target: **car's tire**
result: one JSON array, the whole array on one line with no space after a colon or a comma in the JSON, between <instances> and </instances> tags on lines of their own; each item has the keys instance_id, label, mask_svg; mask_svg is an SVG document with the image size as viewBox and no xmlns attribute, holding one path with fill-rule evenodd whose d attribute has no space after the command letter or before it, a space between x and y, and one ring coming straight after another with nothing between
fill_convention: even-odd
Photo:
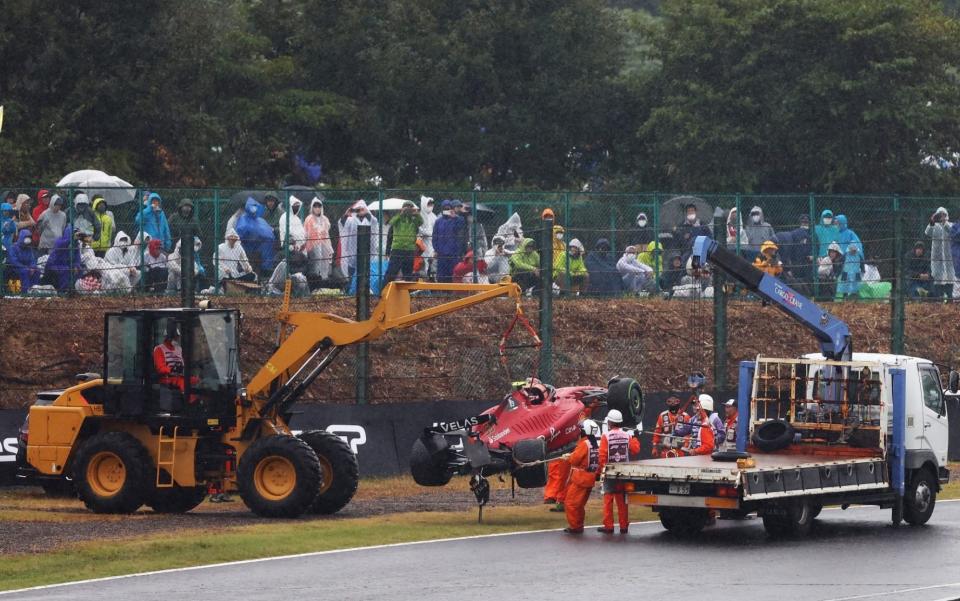
<instances>
[{"instance_id":1,"label":"car's tire","mask_svg":"<svg viewBox=\"0 0 960 601\"><path fill-rule=\"evenodd\" d=\"M317 496L321 480L321 466L316 454L305 441L290 435L272 435L257 440L247 448L240 458L237 476L239 492L245 504L256 514L266 517L298 517L308 510Z\"/></svg>"},{"instance_id":2,"label":"car's tire","mask_svg":"<svg viewBox=\"0 0 960 601\"><path fill-rule=\"evenodd\" d=\"M151 499L146 502L156 513L185 513L193 509L203 502L206 496L206 488L202 486L185 487L175 484L173 487L155 488Z\"/></svg>"},{"instance_id":3,"label":"car's tire","mask_svg":"<svg viewBox=\"0 0 960 601\"><path fill-rule=\"evenodd\" d=\"M544 440L537 438L520 440L513 446L513 460L518 463L530 463L544 460L546 456L546 444ZM548 477L546 462L534 466L517 468L513 473L517 485L521 488L538 488L546 485Z\"/></svg>"},{"instance_id":4,"label":"car's tire","mask_svg":"<svg viewBox=\"0 0 960 601\"><path fill-rule=\"evenodd\" d=\"M136 438L125 432L102 432L91 436L80 445L73 466L73 479L79 497L89 509L97 513L132 513L141 507L148 498L153 488L153 464L146 449Z\"/></svg>"},{"instance_id":5,"label":"car's tire","mask_svg":"<svg viewBox=\"0 0 960 601\"><path fill-rule=\"evenodd\" d=\"M691 538L699 534L708 523L710 519L709 511L705 509L669 508L662 508L659 513L659 517L662 525L670 534L680 538Z\"/></svg>"},{"instance_id":6,"label":"car's tire","mask_svg":"<svg viewBox=\"0 0 960 601\"><path fill-rule=\"evenodd\" d=\"M413 444L410 457L410 470L415 482L422 486L444 486L449 482L453 474L448 467L444 456L434 457L427 448L422 439L418 437Z\"/></svg>"},{"instance_id":7,"label":"car's tire","mask_svg":"<svg viewBox=\"0 0 960 601\"><path fill-rule=\"evenodd\" d=\"M785 448L790 445L794 438L795 431L791 424L784 420L772 420L763 423L755 429L752 438L753 444L759 449L766 452L776 451Z\"/></svg>"},{"instance_id":8,"label":"car's tire","mask_svg":"<svg viewBox=\"0 0 960 601\"><path fill-rule=\"evenodd\" d=\"M335 513L348 504L357 491L359 480L359 467L356 455L342 438L331 433L321 430L313 430L302 433L299 437L311 447L317 456L321 467L321 481L316 498L309 508L307 512L326 515Z\"/></svg>"},{"instance_id":9,"label":"car's tire","mask_svg":"<svg viewBox=\"0 0 960 601\"><path fill-rule=\"evenodd\" d=\"M77 498L77 493L76 486L72 480L67 478L52 480L42 480L40 484L46 496L53 498Z\"/></svg>"},{"instance_id":10,"label":"car's tire","mask_svg":"<svg viewBox=\"0 0 960 601\"><path fill-rule=\"evenodd\" d=\"M633 428L642 421L644 409L644 401L642 391L639 384L635 380L628 378L620 378L612 380L608 383L607 402L608 408L620 411L624 419L623 426L627 428Z\"/></svg>"},{"instance_id":11,"label":"car's tire","mask_svg":"<svg viewBox=\"0 0 960 601\"><path fill-rule=\"evenodd\" d=\"M929 469L924 468L915 472L905 490L903 502L903 519L910 525L917 526L925 524L930 518L934 510L938 483Z\"/></svg>"},{"instance_id":12,"label":"car's tire","mask_svg":"<svg viewBox=\"0 0 960 601\"><path fill-rule=\"evenodd\" d=\"M783 504L779 508L782 512L774 513L763 512L762 520L768 535L775 538L794 537L802 537L808 535L814 518L813 506L807 499L800 499Z\"/></svg>"}]
</instances>

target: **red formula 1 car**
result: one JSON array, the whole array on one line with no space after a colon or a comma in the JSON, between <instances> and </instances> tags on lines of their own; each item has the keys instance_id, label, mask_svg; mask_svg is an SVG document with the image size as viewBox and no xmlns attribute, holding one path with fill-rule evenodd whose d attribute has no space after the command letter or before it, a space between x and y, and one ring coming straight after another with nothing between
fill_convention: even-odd
<instances>
[{"instance_id":1,"label":"red formula 1 car","mask_svg":"<svg viewBox=\"0 0 960 601\"><path fill-rule=\"evenodd\" d=\"M624 427L634 427L642 418L643 398L639 384L630 378L613 378L605 388L584 386L556 388L531 378L520 384L497 405L476 416L462 420L436 423L424 430L413 446L410 462L411 472L416 482L424 486L444 486L455 475L470 475L472 488L482 505L489 490L484 477L509 472L521 488L543 487L547 482L546 459L557 457L573 448L579 437L579 424L586 418L597 417L609 409L618 409L624 415Z\"/></svg>"}]
</instances>

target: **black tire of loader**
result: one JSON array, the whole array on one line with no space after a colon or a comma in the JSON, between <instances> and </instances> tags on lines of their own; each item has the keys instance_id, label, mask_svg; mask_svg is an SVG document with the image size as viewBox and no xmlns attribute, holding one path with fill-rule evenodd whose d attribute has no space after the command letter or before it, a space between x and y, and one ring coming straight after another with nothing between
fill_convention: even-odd
<instances>
[{"instance_id":1,"label":"black tire of loader","mask_svg":"<svg viewBox=\"0 0 960 601\"><path fill-rule=\"evenodd\" d=\"M546 443L541 438L520 440L514 445L513 455L515 462L526 463L543 460L546 456ZM538 465L516 469L513 474L517 485L521 488L537 488L545 486L547 482L547 467L546 462Z\"/></svg>"},{"instance_id":2,"label":"black tire of loader","mask_svg":"<svg viewBox=\"0 0 960 601\"><path fill-rule=\"evenodd\" d=\"M620 378L612 381L608 384L607 401L608 408L620 411L624 418L623 427L633 428L642 420L644 408L643 394L639 384L631 378Z\"/></svg>"},{"instance_id":3,"label":"black tire of loader","mask_svg":"<svg viewBox=\"0 0 960 601\"><path fill-rule=\"evenodd\" d=\"M311 447L320 461L322 472L322 481L319 494L309 508L308 513L328 515L338 512L350 502L357 491L359 480L359 467L357 459L350 447L343 439L331 433L321 430L313 430L302 433L299 437Z\"/></svg>"},{"instance_id":4,"label":"black tire of loader","mask_svg":"<svg viewBox=\"0 0 960 601\"><path fill-rule=\"evenodd\" d=\"M73 467L73 479L79 497L89 509L97 513L132 513L141 507L149 496L153 486L153 465L148 452L136 438L125 432L103 432L93 435L82 443L77 452ZM114 454L122 461L124 470L124 481L120 490L109 496L100 496L91 487L87 480L86 475L89 462L97 455L104 452Z\"/></svg>"},{"instance_id":5,"label":"black tire of loader","mask_svg":"<svg viewBox=\"0 0 960 601\"><path fill-rule=\"evenodd\" d=\"M256 514L265 517L293 518L302 515L311 505L317 496L321 479L321 467L315 452L305 441L290 435L273 435L256 440L241 456L237 474L239 492L245 504ZM282 457L293 465L296 476L296 482L292 491L282 499L273 500L263 497L258 491L254 481L256 469L259 463L272 456Z\"/></svg>"},{"instance_id":6,"label":"black tire of loader","mask_svg":"<svg viewBox=\"0 0 960 601\"><path fill-rule=\"evenodd\" d=\"M410 458L410 466L411 474L418 485L425 486L444 486L451 480L452 474L443 455L435 458L430 453L421 438L416 438L412 448Z\"/></svg>"}]
</instances>

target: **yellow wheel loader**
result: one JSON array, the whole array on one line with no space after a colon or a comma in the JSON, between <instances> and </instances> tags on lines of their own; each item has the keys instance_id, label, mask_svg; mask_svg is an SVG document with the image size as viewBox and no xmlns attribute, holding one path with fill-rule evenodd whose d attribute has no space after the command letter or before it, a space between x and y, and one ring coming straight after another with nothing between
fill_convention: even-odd
<instances>
[{"instance_id":1,"label":"yellow wheel loader","mask_svg":"<svg viewBox=\"0 0 960 601\"><path fill-rule=\"evenodd\" d=\"M41 393L29 412L28 427L21 436L21 473L47 485L72 479L78 495L90 510L102 513L131 513L145 504L160 512L187 512L201 503L208 492L238 492L247 506L260 516L295 517L307 512L331 514L349 503L359 485L357 459L343 439L318 429L293 436L289 424L293 404L345 346L375 339L392 330L406 327L499 297L511 297L520 313L520 291L516 284L447 284L395 282L387 285L370 319L357 321L319 312L290 312L288 295L278 316L281 326L280 340L272 356L244 387L239 372L240 311L227 309L183 309L133 310L105 315L103 374L81 374L79 384L55 393ZM417 290L463 293L418 311L411 311L410 292Z\"/></svg>"}]
</instances>

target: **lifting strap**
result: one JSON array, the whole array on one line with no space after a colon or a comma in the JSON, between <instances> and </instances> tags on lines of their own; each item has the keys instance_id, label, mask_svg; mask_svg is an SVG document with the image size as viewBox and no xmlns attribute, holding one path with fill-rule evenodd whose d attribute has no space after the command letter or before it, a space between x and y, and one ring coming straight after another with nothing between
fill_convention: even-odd
<instances>
[{"instance_id":1,"label":"lifting strap","mask_svg":"<svg viewBox=\"0 0 960 601\"><path fill-rule=\"evenodd\" d=\"M507 375L508 380L512 380L506 352L507 349L526 348L535 348L539 350L542 346L542 342L536 331L524 313L518 300L516 304L516 311L514 316L510 323L501 337L498 347L500 361ZM526 344L508 345L507 341L510 335L518 323L529 333L533 340L532 343ZM539 353L537 353L537 357L534 361L534 365L532 371L534 376L536 375L539 361Z\"/></svg>"}]
</instances>

